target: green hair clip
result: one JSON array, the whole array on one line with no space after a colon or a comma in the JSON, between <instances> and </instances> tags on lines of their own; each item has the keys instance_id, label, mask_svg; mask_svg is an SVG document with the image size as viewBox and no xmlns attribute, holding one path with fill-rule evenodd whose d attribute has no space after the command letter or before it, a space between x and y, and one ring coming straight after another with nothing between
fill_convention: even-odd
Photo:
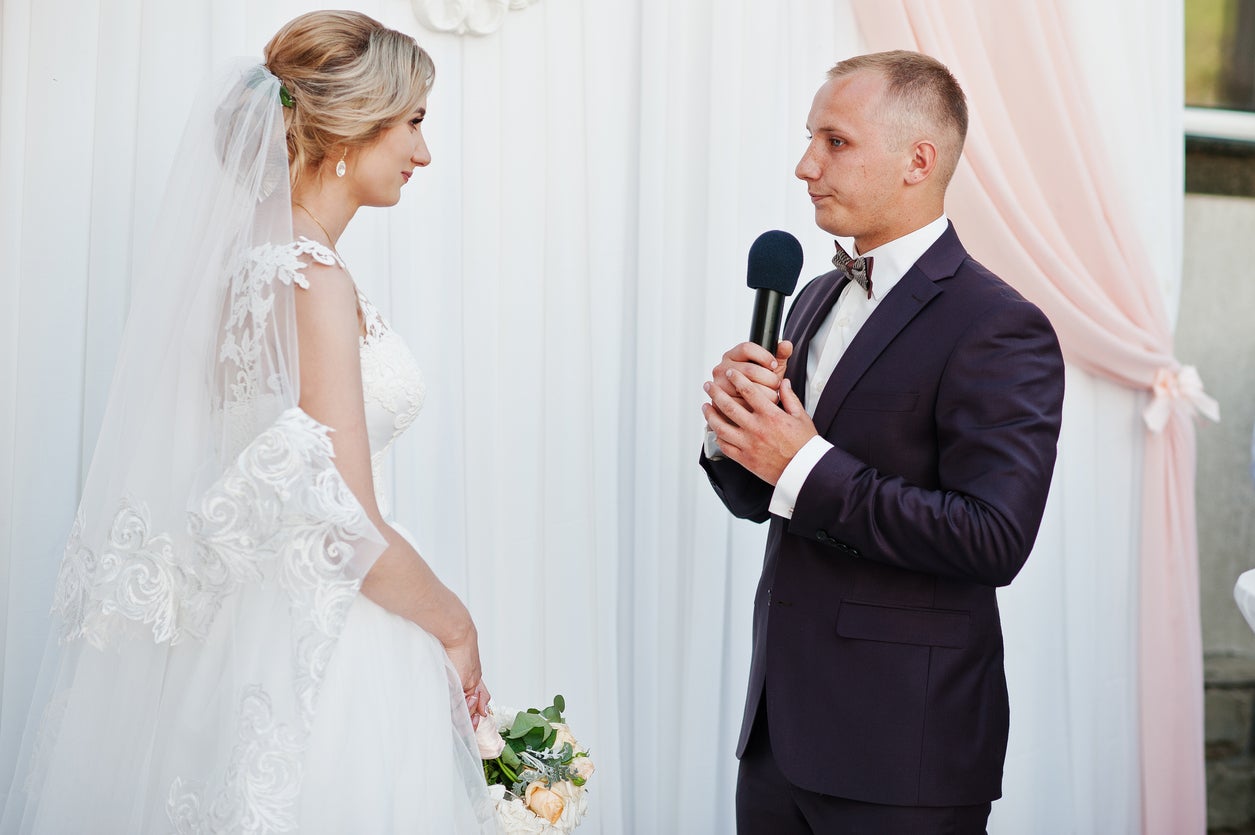
<instances>
[{"instance_id":1,"label":"green hair clip","mask_svg":"<svg viewBox=\"0 0 1255 835\"><path fill-rule=\"evenodd\" d=\"M296 103L291 94L285 86L280 84L279 96L282 106L288 108L294 108Z\"/></svg>"}]
</instances>

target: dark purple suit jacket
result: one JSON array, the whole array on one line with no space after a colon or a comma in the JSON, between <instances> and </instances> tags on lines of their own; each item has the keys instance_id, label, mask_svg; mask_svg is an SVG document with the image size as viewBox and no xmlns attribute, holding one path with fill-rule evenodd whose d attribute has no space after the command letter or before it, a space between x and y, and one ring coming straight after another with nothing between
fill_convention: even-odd
<instances>
[{"instance_id":1,"label":"dark purple suit jacket","mask_svg":"<svg viewBox=\"0 0 1255 835\"><path fill-rule=\"evenodd\" d=\"M1000 796L1009 717L996 587L1010 583L1025 562L1038 531L1053 470L1060 426L1064 371L1056 335L1043 313L969 256L951 225L878 306L842 357L821 396L814 418L819 433L834 445L806 478L790 521L767 514L773 488L731 460L700 460L720 498L736 516L770 523L764 567L755 601L751 676L737 756L743 753L756 712L765 701L773 753L786 778L803 789L862 801L899 805L942 806L984 803ZM808 341L847 279L833 271L812 281L799 293L783 332L796 346L787 372L796 392L803 393Z\"/></svg>"}]
</instances>

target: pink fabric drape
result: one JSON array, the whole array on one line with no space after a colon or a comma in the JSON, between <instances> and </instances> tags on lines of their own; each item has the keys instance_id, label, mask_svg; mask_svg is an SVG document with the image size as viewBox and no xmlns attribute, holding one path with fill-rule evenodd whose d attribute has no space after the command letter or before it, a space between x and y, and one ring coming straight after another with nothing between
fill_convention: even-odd
<instances>
[{"instance_id":1,"label":"pink fabric drape","mask_svg":"<svg viewBox=\"0 0 1255 835\"><path fill-rule=\"evenodd\" d=\"M1007 4L993 0L947 4L906 0L852 0L868 52L905 47L933 55L950 67L967 93L973 117L962 165L950 188L947 210L972 253L1044 309L1057 329L1067 361L1133 389L1161 392L1167 419L1160 431L1146 429L1140 543L1140 703L1143 823L1145 832L1175 834L1206 830L1202 710L1202 659L1194 499L1194 402L1178 394L1180 364L1174 359L1171 326L1155 273L1125 202L1109 175L1108 150L1093 129L1092 105L1054 3Z\"/></svg>"}]
</instances>

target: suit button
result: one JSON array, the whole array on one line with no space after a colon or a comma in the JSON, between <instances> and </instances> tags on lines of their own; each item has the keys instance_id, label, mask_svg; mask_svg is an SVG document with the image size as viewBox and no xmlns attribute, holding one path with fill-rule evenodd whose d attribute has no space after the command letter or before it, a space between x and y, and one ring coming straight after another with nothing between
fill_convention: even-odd
<instances>
[{"instance_id":1,"label":"suit button","mask_svg":"<svg viewBox=\"0 0 1255 835\"><path fill-rule=\"evenodd\" d=\"M821 529L816 532L817 539L822 542L830 544L830 543L834 542L833 538L829 536L829 535L826 531Z\"/></svg>"}]
</instances>

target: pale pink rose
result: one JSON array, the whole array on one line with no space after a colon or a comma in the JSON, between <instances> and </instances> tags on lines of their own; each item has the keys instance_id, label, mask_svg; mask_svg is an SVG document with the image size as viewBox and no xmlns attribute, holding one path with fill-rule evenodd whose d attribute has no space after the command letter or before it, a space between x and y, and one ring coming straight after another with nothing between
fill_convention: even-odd
<instances>
[{"instance_id":1,"label":"pale pink rose","mask_svg":"<svg viewBox=\"0 0 1255 835\"><path fill-rule=\"evenodd\" d=\"M489 760L500 756L505 746L505 741L498 729L496 721L491 716L480 721L475 732L475 737L481 759Z\"/></svg>"},{"instance_id":2,"label":"pale pink rose","mask_svg":"<svg viewBox=\"0 0 1255 835\"><path fill-rule=\"evenodd\" d=\"M563 723L550 723L556 732L555 740L552 745L553 750L561 750L564 743L569 743L574 751L578 751L579 747L578 743L570 731L569 726Z\"/></svg>"},{"instance_id":3,"label":"pale pink rose","mask_svg":"<svg viewBox=\"0 0 1255 835\"><path fill-rule=\"evenodd\" d=\"M595 765L590 757L575 757L569 767L571 772L586 781L591 777L595 770Z\"/></svg>"},{"instance_id":4,"label":"pale pink rose","mask_svg":"<svg viewBox=\"0 0 1255 835\"><path fill-rule=\"evenodd\" d=\"M536 815L547 820L552 824L556 824L562 814L565 804L561 797L556 793L543 785L539 780L528 785L525 797L525 804Z\"/></svg>"}]
</instances>

